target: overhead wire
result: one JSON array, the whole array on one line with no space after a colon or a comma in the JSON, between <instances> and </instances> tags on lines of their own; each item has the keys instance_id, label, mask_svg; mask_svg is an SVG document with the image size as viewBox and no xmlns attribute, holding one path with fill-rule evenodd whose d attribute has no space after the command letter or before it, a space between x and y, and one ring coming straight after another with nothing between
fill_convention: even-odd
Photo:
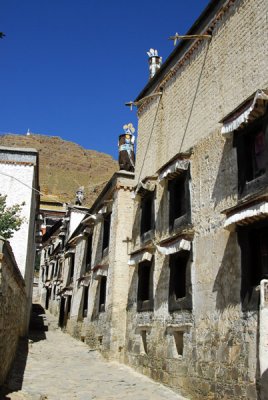
<instances>
[{"instance_id":1,"label":"overhead wire","mask_svg":"<svg viewBox=\"0 0 268 400\"><path fill-rule=\"evenodd\" d=\"M143 159L139 174L137 182L139 182L144 165L145 160L149 147L152 135L153 135L154 128L158 112L160 104L162 97L162 92L161 92L158 102L154 118L152 126L148 139L147 145L145 150Z\"/></svg>"},{"instance_id":2,"label":"overhead wire","mask_svg":"<svg viewBox=\"0 0 268 400\"><path fill-rule=\"evenodd\" d=\"M0 174L6 176L15 180L32 190L42 196L47 196L45 197L50 198L54 200L55 200L55 197L52 195L47 195L39 190L27 184L18 178L15 177L15 176L5 173L1 171L0 170ZM79 210L80 212L90 216L93 215L83 210ZM60 201L57 201L57 203L62 204L60 205L64 206L67 204ZM95 185L92 185L88 187L95 187ZM103 182L98 185L104 183L106 182Z\"/></svg>"}]
</instances>

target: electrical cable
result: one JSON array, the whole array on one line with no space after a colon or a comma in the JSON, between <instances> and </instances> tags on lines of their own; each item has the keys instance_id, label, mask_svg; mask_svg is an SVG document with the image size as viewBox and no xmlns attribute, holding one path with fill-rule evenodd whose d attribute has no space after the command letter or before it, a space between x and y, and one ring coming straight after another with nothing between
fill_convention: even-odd
<instances>
[{"instance_id":1,"label":"electrical cable","mask_svg":"<svg viewBox=\"0 0 268 400\"><path fill-rule=\"evenodd\" d=\"M162 96L162 92L161 94L157 105L156 111L153 122L150 134L148 140L144 155L143 160L139 174L137 182L139 183L140 179L144 164L146 155L147 155L148 150L151 138L153 133L154 127L160 104Z\"/></svg>"},{"instance_id":2,"label":"electrical cable","mask_svg":"<svg viewBox=\"0 0 268 400\"><path fill-rule=\"evenodd\" d=\"M39 194L40 195L45 196L54 200L55 200L55 197L51 195L47 195L43 193L37 189L27 184L14 176L11 175L0 171L0 174L6 176L15 180L32 190ZM93 215L83 210L79 210L80 212L90 216ZM57 201L57 203L59 203L63 206L67 204L60 201ZM94 187L96 186L92 185L88 187ZM105 183L103 182L98 185Z\"/></svg>"}]
</instances>

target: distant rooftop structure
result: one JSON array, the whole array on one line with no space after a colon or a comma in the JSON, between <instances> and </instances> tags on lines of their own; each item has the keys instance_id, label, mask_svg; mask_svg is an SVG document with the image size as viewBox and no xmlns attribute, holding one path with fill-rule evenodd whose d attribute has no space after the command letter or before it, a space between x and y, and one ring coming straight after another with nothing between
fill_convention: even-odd
<instances>
[{"instance_id":1,"label":"distant rooftop structure","mask_svg":"<svg viewBox=\"0 0 268 400\"><path fill-rule=\"evenodd\" d=\"M59 200L58 196L54 195L41 195L40 200L40 215L41 213L43 219L42 230L43 234L52 226L57 222L64 217L65 214L67 209L67 205Z\"/></svg>"},{"instance_id":2,"label":"distant rooftop structure","mask_svg":"<svg viewBox=\"0 0 268 400\"><path fill-rule=\"evenodd\" d=\"M158 52L156 49L150 48L150 49L147 53L148 57L149 55L149 59L148 61L149 63L150 79L153 78L156 73L161 67L162 61L162 56L161 58L158 54Z\"/></svg>"}]
</instances>

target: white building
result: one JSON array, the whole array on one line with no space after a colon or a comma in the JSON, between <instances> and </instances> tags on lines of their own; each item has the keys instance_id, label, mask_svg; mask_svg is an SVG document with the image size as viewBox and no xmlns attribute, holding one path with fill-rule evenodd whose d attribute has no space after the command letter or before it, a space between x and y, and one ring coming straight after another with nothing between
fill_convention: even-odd
<instances>
[{"instance_id":1,"label":"white building","mask_svg":"<svg viewBox=\"0 0 268 400\"><path fill-rule=\"evenodd\" d=\"M0 146L0 195L7 195L6 203L8 207L17 204L25 203L22 208L21 215L24 220L19 230L15 232L10 241L17 264L25 281L27 297L28 311L27 324L29 321L32 299L32 287L33 281L36 246L36 227L39 205L39 194L37 190L39 189L38 172L38 151L31 148L11 148Z\"/></svg>"}]
</instances>

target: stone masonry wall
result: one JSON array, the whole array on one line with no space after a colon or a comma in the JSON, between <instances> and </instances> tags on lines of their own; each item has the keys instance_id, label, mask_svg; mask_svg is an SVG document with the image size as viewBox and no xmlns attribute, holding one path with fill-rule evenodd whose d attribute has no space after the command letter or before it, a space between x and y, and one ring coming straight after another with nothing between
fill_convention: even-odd
<instances>
[{"instance_id":1,"label":"stone masonry wall","mask_svg":"<svg viewBox=\"0 0 268 400\"><path fill-rule=\"evenodd\" d=\"M0 238L0 358L1 362L0 375L0 385L3 384L8 373L14 358L19 338L27 333L27 311L26 307L27 301L26 296L25 285L23 279L15 261L11 248L8 242Z\"/></svg>"},{"instance_id":2,"label":"stone masonry wall","mask_svg":"<svg viewBox=\"0 0 268 400\"><path fill-rule=\"evenodd\" d=\"M131 200L131 190L128 189L133 181L118 177L115 185L117 186L112 194L112 198L105 198L105 201L112 200L109 252L103 256L102 251L103 225L103 218L100 217L94 227L93 236L91 271L91 277L89 289L87 316L83 317L82 310L84 287L79 285L79 279L84 273L85 267L86 239L82 237L77 244L75 250L75 276L71 310L71 314L66 326L66 331L75 337L86 342L92 348L100 350L105 357L123 361L123 357L125 346L126 310L128 294L128 256L132 226L133 203ZM100 265L108 265L105 310L100 312L99 309L100 279L97 279L96 272L93 267Z\"/></svg>"},{"instance_id":3,"label":"stone masonry wall","mask_svg":"<svg viewBox=\"0 0 268 400\"><path fill-rule=\"evenodd\" d=\"M158 83L164 92L159 103L159 97L152 98L149 104L140 110L135 174L136 179L151 175L178 152L187 150L194 145L201 139L209 135L220 126L219 122L258 89L268 88L268 66L266 61L268 54L266 39L268 35L267 17L268 7L266 0L236 0L215 26L211 41L203 41L191 56L170 80L164 84ZM148 141L150 141L143 169L141 169Z\"/></svg>"},{"instance_id":4,"label":"stone masonry wall","mask_svg":"<svg viewBox=\"0 0 268 400\"><path fill-rule=\"evenodd\" d=\"M139 133L137 153L136 180L153 175L176 154L193 148L190 160L191 221L194 233L191 254L191 281L192 309L168 312L169 256L163 256L155 250L153 282L154 312L137 312L137 267L129 267L129 291L125 361L138 370L168 385L193 399L257 399L259 382L258 369L258 311L242 311L240 296L241 276L240 250L235 232L231 233L222 228L225 220L224 210L237 204L238 197L236 152L231 139L224 139L220 133L220 120L237 107L256 91L268 87L267 45L266 41L268 30L266 19L268 8L267 0L236 0L215 25L211 43L203 41L188 60L167 83L163 84L163 94L161 98L154 98L139 111ZM157 242L169 237L167 184L157 184L155 200L155 231L153 240ZM174 332L183 332L183 355L177 355ZM133 227L134 250L139 249L139 217ZM145 158L144 152L150 139L150 144ZM139 214L139 203L136 203L136 214ZM144 334L147 348L144 352Z\"/></svg>"},{"instance_id":5,"label":"stone masonry wall","mask_svg":"<svg viewBox=\"0 0 268 400\"><path fill-rule=\"evenodd\" d=\"M224 216L220 211L235 201L236 175L235 167L236 163L234 152L230 141L224 141L219 133L215 133L194 147L191 159L191 199L192 221L195 233L192 241L191 264L191 281L192 309L184 309L172 312L168 310L169 270L169 257L154 251L153 295L154 301L154 312L137 312L137 288L138 282L137 267L129 266L129 290L125 361L139 371L170 386L174 389L194 399L257 399L258 374L258 365L257 341L258 337L258 314L254 312L242 312L240 298L241 269L240 252L237 242L236 233L231 233L223 229ZM168 236L168 213L167 186L158 184L156 190L155 208L156 213L155 242ZM183 331L183 355L177 355L174 331ZM141 331L146 331L147 353L145 354ZM223 158L219 157L219 153L224 154ZM221 174L216 175L219 169Z\"/></svg>"}]
</instances>

